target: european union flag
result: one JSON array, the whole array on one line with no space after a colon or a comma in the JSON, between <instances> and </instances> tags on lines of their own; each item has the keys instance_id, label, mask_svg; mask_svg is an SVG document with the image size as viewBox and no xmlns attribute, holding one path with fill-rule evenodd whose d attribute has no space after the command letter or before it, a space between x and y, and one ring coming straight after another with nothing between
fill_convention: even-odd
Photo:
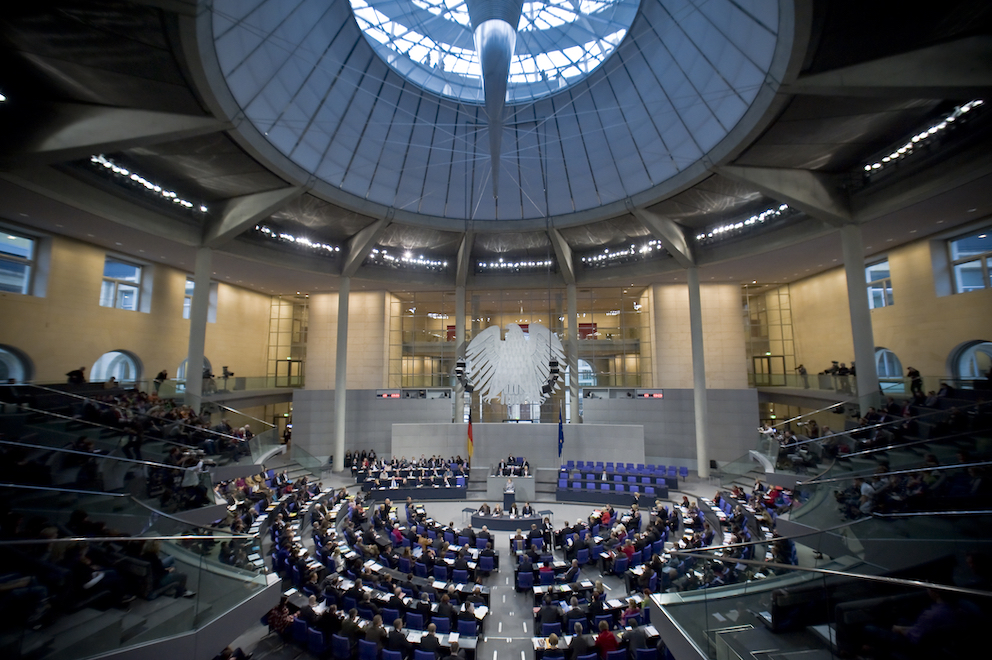
<instances>
[{"instance_id":1,"label":"european union flag","mask_svg":"<svg viewBox=\"0 0 992 660\"><path fill-rule=\"evenodd\" d=\"M559 413L559 418L558 441L558 454L560 460L562 455L564 441L563 426L562 411L560 406Z\"/></svg>"}]
</instances>

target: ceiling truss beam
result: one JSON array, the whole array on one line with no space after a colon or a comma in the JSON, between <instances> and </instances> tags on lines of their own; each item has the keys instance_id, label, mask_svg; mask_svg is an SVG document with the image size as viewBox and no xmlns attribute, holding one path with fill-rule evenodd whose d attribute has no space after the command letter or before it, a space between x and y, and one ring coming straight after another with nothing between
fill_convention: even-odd
<instances>
[{"instance_id":1,"label":"ceiling truss beam","mask_svg":"<svg viewBox=\"0 0 992 660\"><path fill-rule=\"evenodd\" d=\"M50 164L86 158L94 154L110 152L228 130L232 125L210 117L183 115L154 111L72 103L57 103L21 108L13 112L0 133L0 168L7 169L26 166Z\"/></svg>"},{"instance_id":2,"label":"ceiling truss beam","mask_svg":"<svg viewBox=\"0 0 992 660\"><path fill-rule=\"evenodd\" d=\"M963 39L816 74L801 77L794 83L781 88L784 93L798 94L923 98L952 98L969 99L987 95L992 87L992 37L983 35Z\"/></svg>"},{"instance_id":3,"label":"ceiling truss beam","mask_svg":"<svg viewBox=\"0 0 992 660\"><path fill-rule=\"evenodd\" d=\"M218 213L204 227L203 246L216 248L221 246L269 216L303 193L304 187L287 187L233 198L226 200Z\"/></svg>"},{"instance_id":4,"label":"ceiling truss beam","mask_svg":"<svg viewBox=\"0 0 992 660\"><path fill-rule=\"evenodd\" d=\"M558 229L550 228L548 234L554 249L559 269L561 273L566 285L574 285L576 281L572 249L571 248Z\"/></svg>"},{"instance_id":5,"label":"ceiling truss beam","mask_svg":"<svg viewBox=\"0 0 992 660\"><path fill-rule=\"evenodd\" d=\"M850 203L847 193L839 186L834 178L818 172L796 169L732 166L720 166L716 168L718 173L732 180L750 185L766 195L804 212L810 216L838 227L853 221Z\"/></svg>"},{"instance_id":6,"label":"ceiling truss beam","mask_svg":"<svg viewBox=\"0 0 992 660\"><path fill-rule=\"evenodd\" d=\"M370 225L365 227L349 239L346 248L346 254L342 264L341 277L353 277L361 265L392 220L390 216L378 220Z\"/></svg>"},{"instance_id":7,"label":"ceiling truss beam","mask_svg":"<svg viewBox=\"0 0 992 660\"><path fill-rule=\"evenodd\" d=\"M471 265L471 254L474 242L474 232L470 231L466 231L459 246L457 255L456 276L456 286L464 287L467 281L469 272Z\"/></svg>"},{"instance_id":8,"label":"ceiling truss beam","mask_svg":"<svg viewBox=\"0 0 992 660\"><path fill-rule=\"evenodd\" d=\"M694 256L686 239L684 229L671 219L643 209L634 208L632 213L640 220L656 239L660 241L665 248L682 268L688 268L696 265Z\"/></svg>"}]
</instances>

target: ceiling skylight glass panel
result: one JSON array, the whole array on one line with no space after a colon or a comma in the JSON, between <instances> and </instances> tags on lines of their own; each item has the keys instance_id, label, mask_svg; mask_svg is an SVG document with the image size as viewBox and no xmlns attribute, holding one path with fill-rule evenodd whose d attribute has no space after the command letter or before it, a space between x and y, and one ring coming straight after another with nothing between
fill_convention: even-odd
<instances>
[{"instance_id":1,"label":"ceiling skylight glass panel","mask_svg":"<svg viewBox=\"0 0 992 660\"><path fill-rule=\"evenodd\" d=\"M465 0L350 0L358 25L377 53L401 75L436 94L474 103L483 103L482 67L473 45L472 26ZM548 95L580 80L593 71L612 54L629 28L639 5L639 0L593 0L577 3L572 0L536 0L523 4L518 30L518 44L511 65L507 89L507 103L521 103ZM404 59L402 67L397 60L397 55Z\"/></svg>"}]
</instances>

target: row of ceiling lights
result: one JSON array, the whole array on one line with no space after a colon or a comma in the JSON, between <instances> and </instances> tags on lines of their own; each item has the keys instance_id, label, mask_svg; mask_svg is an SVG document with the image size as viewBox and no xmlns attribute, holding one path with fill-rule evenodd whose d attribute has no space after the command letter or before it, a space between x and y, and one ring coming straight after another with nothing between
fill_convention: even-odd
<instances>
[{"instance_id":1,"label":"row of ceiling lights","mask_svg":"<svg viewBox=\"0 0 992 660\"><path fill-rule=\"evenodd\" d=\"M532 269L542 269L551 267L554 262L550 259L542 260L508 261L500 258L496 261L482 261L478 262L477 266L479 270L516 271Z\"/></svg>"},{"instance_id":2,"label":"row of ceiling lights","mask_svg":"<svg viewBox=\"0 0 992 660\"><path fill-rule=\"evenodd\" d=\"M332 245L320 242L313 241L308 238L300 236L295 236L289 233L274 230L265 225L255 225L255 231L262 235L274 240L298 245L310 249L335 254L340 252L340 246Z\"/></svg>"},{"instance_id":3,"label":"row of ceiling lights","mask_svg":"<svg viewBox=\"0 0 992 660\"><path fill-rule=\"evenodd\" d=\"M695 237L697 241L702 241L719 237L730 232L735 232L750 227L762 224L769 219L780 216L791 208L786 203L779 206L767 209L744 220L718 226L699 234Z\"/></svg>"},{"instance_id":4,"label":"row of ceiling lights","mask_svg":"<svg viewBox=\"0 0 992 660\"><path fill-rule=\"evenodd\" d=\"M131 182L156 197L167 201L189 210L197 209L200 213L208 212L208 207L202 204L198 206L191 202L178 196L176 192L168 189L161 185L154 182L139 174L119 165L101 154L90 156L90 162L96 166L100 166L122 180Z\"/></svg>"},{"instance_id":5,"label":"row of ceiling lights","mask_svg":"<svg viewBox=\"0 0 992 660\"><path fill-rule=\"evenodd\" d=\"M913 136L908 141L877 161L865 164L863 168L865 172L874 172L882 169L907 156L936 139L945 130L961 117L974 109L984 105L984 100L976 99L957 107L938 122Z\"/></svg>"},{"instance_id":6,"label":"row of ceiling lights","mask_svg":"<svg viewBox=\"0 0 992 660\"><path fill-rule=\"evenodd\" d=\"M386 249L380 248L374 248L368 258L369 262L379 265L385 265L397 267L421 267L430 270L440 270L448 267L448 261L442 260L428 259L421 255L415 257L412 252L408 251L399 256L391 254Z\"/></svg>"}]
</instances>

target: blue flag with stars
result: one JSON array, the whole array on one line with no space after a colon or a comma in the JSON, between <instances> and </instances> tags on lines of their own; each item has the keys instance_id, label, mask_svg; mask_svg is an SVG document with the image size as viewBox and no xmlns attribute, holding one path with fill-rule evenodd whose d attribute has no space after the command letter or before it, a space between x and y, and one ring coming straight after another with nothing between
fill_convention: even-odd
<instances>
[{"instance_id":1,"label":"blue flag with stars","mask_svg":"<svg viewBox=\"0 0 992 660\"><path fill-rule=\"evenodd\" d=\"M560 406L559 413L558 443L558 454L560 460L562 455L564 441L563 426L562 411Z\"/></svg>"}]
</instances>

